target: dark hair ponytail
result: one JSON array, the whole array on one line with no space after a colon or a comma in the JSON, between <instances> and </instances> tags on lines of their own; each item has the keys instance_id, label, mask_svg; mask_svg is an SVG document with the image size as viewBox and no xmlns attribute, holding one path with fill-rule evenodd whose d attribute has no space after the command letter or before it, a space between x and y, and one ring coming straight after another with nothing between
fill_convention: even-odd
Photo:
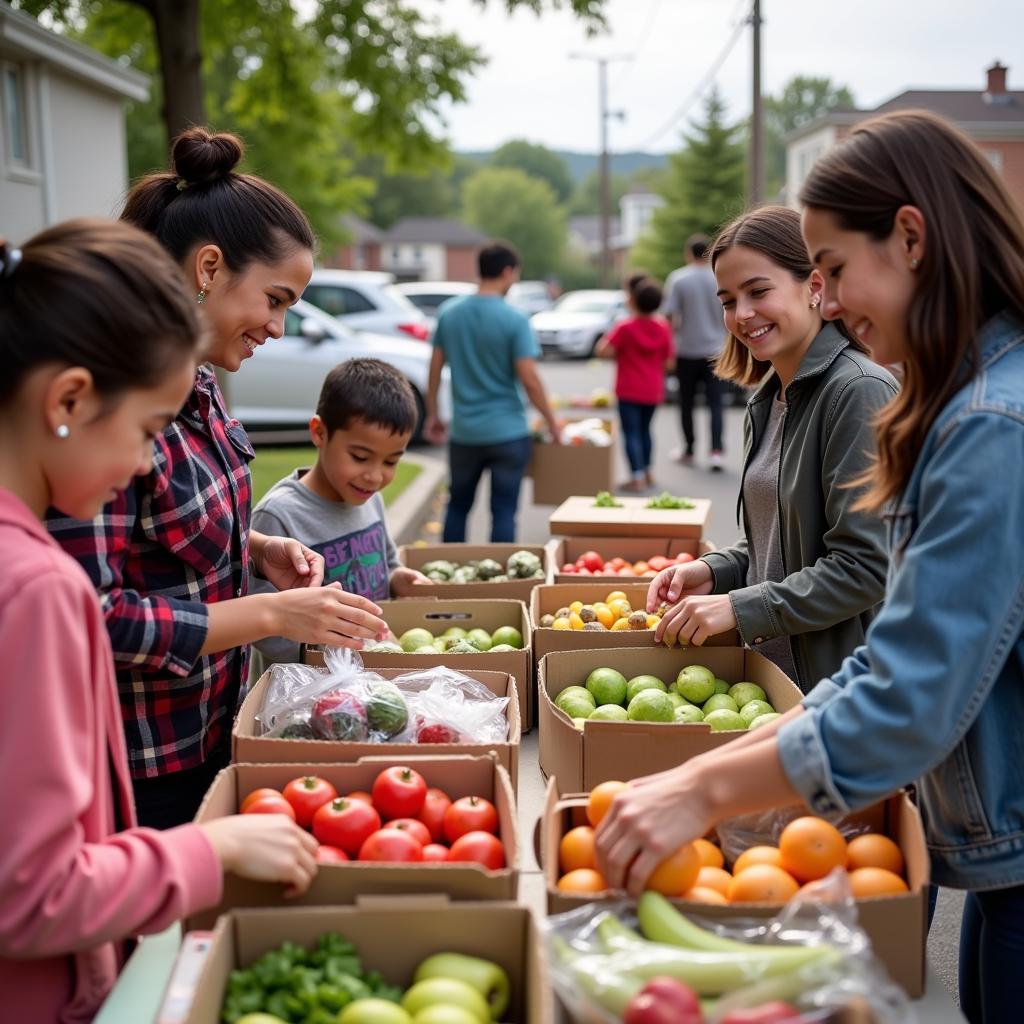
<instances>
[{"instance_id":1,"label":"dark hair ponytail","mask_svg":"<svg viewBox=\"0 0 1024 1024\"><path fill-rule=\"evenodd\" d=\"M180 264L194 246L211 243L220 247L228 267L237 274L253 262L276 263L296 248L315 250L315 236L304 214L290 198L263 179L234 171L245 151L240 139L228 133L213 134L197 126L184 132L173 141L171 156L172 171L149 174L135 184L127 198L121 218L156 237Z\"/></svg>"},{"instance_id":2,"label":"dark hair ponytail","mask_svg":"<svg viewBox=\"0 0 1024 1024\"><path fill-rule=\"evenodd\" d=\"M183 287L179 269L155 240L127 224L97 219L78 219L51 227L28 240L19 251L0 245L0 365L0 405L11 400L30 371L47 364L82 366L91 373L97 390L103 397L113 397L129 389L155 387L166 374L197 354L200 326L196 308Z\"/></svg>"}]
</instances>

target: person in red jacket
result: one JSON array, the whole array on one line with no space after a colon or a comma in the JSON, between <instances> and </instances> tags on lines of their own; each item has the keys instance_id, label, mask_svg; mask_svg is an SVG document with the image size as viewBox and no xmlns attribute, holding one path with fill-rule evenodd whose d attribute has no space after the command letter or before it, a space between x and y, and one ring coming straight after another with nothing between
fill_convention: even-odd
<instances>
[{"instance_id":1,"label":"person in red jacket","mask_svg":"<svg viewBox=\"0 0 1024 1024\"><path fill-rule=\"evenodd\" d=\"M665 399L665 370L674 368L674 351L671 329L664 319L656 315L662 301L662 289L657 281L645 275L636 275L627 282L627 302L632 316L616 325L598 345L596 355L617 361L615 386L626 453L632 478L621 487L624 491L643 492L655 485L651 470L652 452L651 424L656 407Z\"/></svg>"}]
</instances>

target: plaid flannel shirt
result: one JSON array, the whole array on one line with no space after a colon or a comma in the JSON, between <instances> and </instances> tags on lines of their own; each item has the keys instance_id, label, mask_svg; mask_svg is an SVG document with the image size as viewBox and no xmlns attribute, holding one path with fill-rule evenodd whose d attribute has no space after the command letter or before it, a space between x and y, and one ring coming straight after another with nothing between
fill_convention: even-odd
<instances>
[{"instance_id":1,"label":"plaid flannel shirt","mask_svg":"<svg viewBox=\"0 0 1024 1024\"><path fill-rule=\"evenodd\" d=\"M153 777L199 766L227 738L241 694L247 666L247 648L238 648L199 657L208 628L207 604L244 595L248 588L248 555L251 485L248 463L254 454L242 425L228 416L213 371L201 366L185 407L156 441L152 470L110 504L91 522L69 519L51 510L47 526L57 542L85 568L99 592L113 649L132 776Z\"/></svg>"}]
</instances>

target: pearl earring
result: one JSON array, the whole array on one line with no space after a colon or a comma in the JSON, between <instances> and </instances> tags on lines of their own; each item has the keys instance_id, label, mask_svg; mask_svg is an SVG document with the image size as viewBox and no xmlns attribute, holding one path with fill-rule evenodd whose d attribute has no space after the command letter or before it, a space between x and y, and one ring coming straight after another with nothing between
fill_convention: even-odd
<instances>
[{"instance_id":1,"label":"pearl earring","mask_svg":"<svg viewBox=\"0 0 1024 1024\"><path fill-rule=\"evenodd\" d=\"M66 424L59 424L55 430L55 435L60 439L67 439L70 435L70 427Z\"/></svg>"},{"instance_id":2,"label":"pearl earring","mask_svg":"<svg viewBox=\"0 0 1024 1024\"><path fill-rule=\"evenodd\" d=\"M915 257L910 260L909 265L911 270L917 269L920 263L919 259Z\"/></svg>"},{"instance_id":3,"label":"pearl earring","mask_svg":"<svg viewBox=\"0 0 1024 1024\"><path fill-rule=\"evenodd\" d=\"M207 291L208 285L204 282L200 290L197 295L197 304L203 304L207 295Z\"/></svg>"},{"instance_id":4,"label":"pearl earring","mask_svg":"<svg viewBox=\"0 0 1024 1024\"><path fill-rule=\"evenodd\" d=\"M813 297L809 305L811 309L816 309L819 303L819 297Z\"/></svg>"}]
</instances>

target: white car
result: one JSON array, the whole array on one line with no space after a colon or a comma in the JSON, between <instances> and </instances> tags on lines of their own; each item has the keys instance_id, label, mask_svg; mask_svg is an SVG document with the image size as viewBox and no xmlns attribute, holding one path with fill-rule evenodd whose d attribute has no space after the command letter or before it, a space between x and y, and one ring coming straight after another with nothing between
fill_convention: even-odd
<instances>
[{"instance_id":1,"label":"white car","mask_svg":"<svg viewBox=\"0 0 1024 1024\"><path fill-rule=\"evenodd\" d=\"M475 294L478 286L474 283L458 281L419 281L398 284L394 287L428 317L435 318L441 305L452 298Z\"/></svg>"},{"instance_id":2,"label":"white car","mask_svg":"<svg viewBox=\"0 0 1024 1024\"><path fill-rule=\"evenodd\" d=\"M319 268L315 270L302 298L353 329L427 342L432 325L426 316L401 293L394 284L394 275L388 272L352 271Z\"/></svg>"},{"instance_id":3,"label":"white car","mask_svg":"<svg viewBox=\"0 0 1024 1024\"><path fill-rule=\"evenodd\" d=\"M537 280L523 280L512 285L506 297L508 304L519 310L528 316L551 309L553 305L546 282Z\"/></svg>"},{"instance_id":4,"label":"white car","mask_svg":"<svg viewBox=\"0 0 1024 1024\"><path fill-rule=\"evenodd\" d=\"M582 290L565 293L549 311L537 313L530 319L543 352L584 357L592 355L599 340L616 322L627 314L624 291L619 290Z\"/></svg>"},{"instance_id":5,"label":"white car","mask_svg":"<svg viewBox=\"0 0 1024 1024\"><path fill-rule=\"evenodd\" d=\"M315 411L322 384L329 370L345 360L360 357L374 357L392 365L406 377L413 387L419 412L418 436L424 415L431 347L423 342L353 331L302 299L286 312L283 338L269 340L230 377L230 411L248 427L282 427L305 426ZM440 417L448 422L451 413L450 374L445 367L438 399Z\"/></svg>"}]
</instances>

